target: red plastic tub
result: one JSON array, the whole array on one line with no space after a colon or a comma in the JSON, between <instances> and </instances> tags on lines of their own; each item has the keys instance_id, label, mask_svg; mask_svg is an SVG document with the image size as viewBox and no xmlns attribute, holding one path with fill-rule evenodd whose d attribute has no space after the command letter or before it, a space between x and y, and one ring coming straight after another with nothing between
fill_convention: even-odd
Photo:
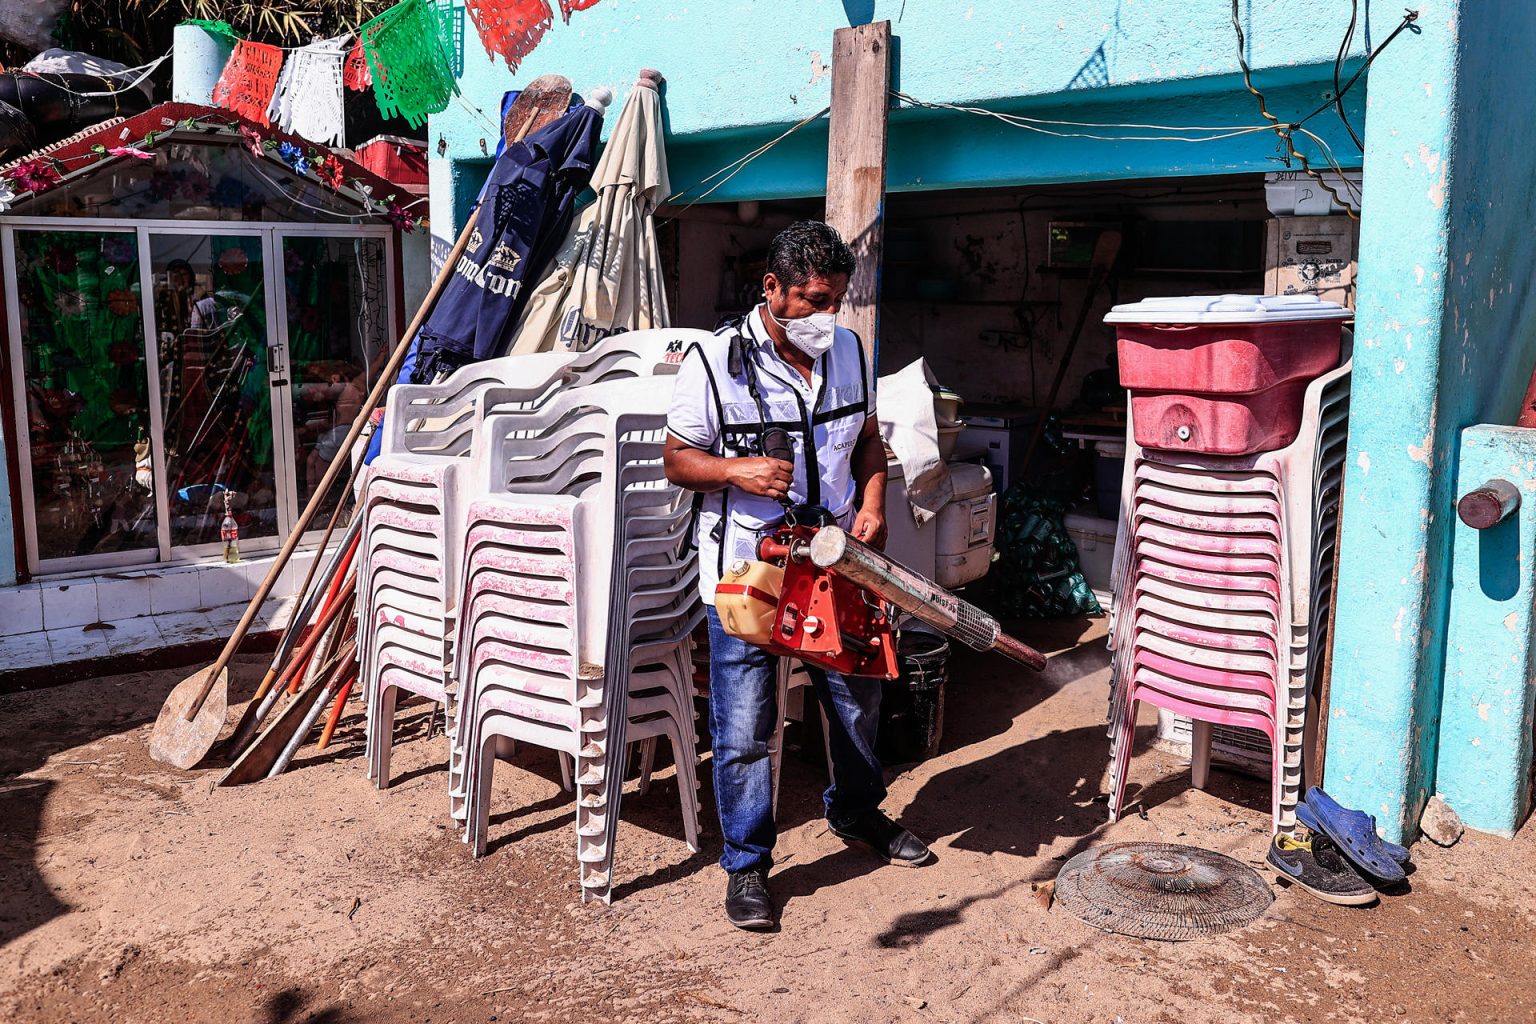
<instances>
[{"instance_id":1,"label":"red plastic tub","mask_svg":"<svg viewBox=\"0 0 1536 1024\"><path fill-rule=\"evenodd\" d=\"M1343 323L1354 315L1348 308L1307 295L1277 296L1225 295L1156 298L1114 307L1104 320L1116 326L1121 383L1130 390L1135 439L1142 447L1223 455L1243 455L1282 448L1294 441L1299 429L1306 383L1339 364Z\"/></svg>"},{"instance_id":2,"label":"red plastic tub","mask_svg":"<svg viewBox=\"0 0 1536 1024\"><path fill-rule=\"evenodd\" d=\"M1132 391L1131 404L1135 441L1146 448L1220 455L1244 455L1284 448L1293 442L1299 433L1304 393L1311 379L1298 379L1262 391L1241 395L1151 391Z\"/></svg>"}]
</instances>

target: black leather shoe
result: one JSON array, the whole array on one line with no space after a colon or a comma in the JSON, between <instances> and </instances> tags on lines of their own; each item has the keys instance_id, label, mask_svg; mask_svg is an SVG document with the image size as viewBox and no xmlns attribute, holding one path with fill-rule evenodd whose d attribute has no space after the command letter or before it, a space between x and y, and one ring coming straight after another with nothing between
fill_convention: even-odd
<instances>
[{"instance_id":1,"label":"black leather shoe","mask_svg":"<svg viewBox=\"0 0 1536 1024\"><path fill-rule=\"evenodd\" d=\"M726 914L731 924L745 930L767 930L774 926L775 908L767 887L767 870L759 868L733 873L728 876L725 904Z\"/></svg>"},{"instance_id":2,"label":"black leather shoe","mask_svg":"<svg viewBox=\"0 0 1536 1024\"><path fill-rule=\"evenodd\" d=\"M846 841L863 843L871 847L875 853L890 863L910 867L918 866L931 859L931 852L925 844L914 835L891 820L877 808L866 812L852 819L842 820L828 819L829 828L836 835Z\"/></svg>"}]
</instances>

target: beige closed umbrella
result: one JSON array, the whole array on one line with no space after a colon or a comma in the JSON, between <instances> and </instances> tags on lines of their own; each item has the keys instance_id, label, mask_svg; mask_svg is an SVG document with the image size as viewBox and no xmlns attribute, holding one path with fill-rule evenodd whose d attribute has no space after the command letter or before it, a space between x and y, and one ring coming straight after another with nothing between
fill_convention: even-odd
<instances>
[{"instance_id":1,"label":"beige closed umbrella","mask_svg":"<svg viewBox=\"0 0 1536 1024\"><path fill-rule=\"evenodd\" d=\"M598 198L579 212L547 275L537 285L515 330L511 354L585 350L612 333L670 326L656 236L653 211L669 193L659 91L661 74L644 69L626 101L590 182Z\"/></svg>"}]
</instances>

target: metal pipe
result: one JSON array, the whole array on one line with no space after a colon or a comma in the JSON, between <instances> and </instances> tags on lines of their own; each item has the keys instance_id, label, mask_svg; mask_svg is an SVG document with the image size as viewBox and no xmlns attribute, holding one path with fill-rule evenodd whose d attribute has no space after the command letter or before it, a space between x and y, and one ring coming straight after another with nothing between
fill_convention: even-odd
<instances>
[{"instance_id":1,"label":"metal pipe","mask_svg":"<svg viewBox=\"0 0 1536 1024\"><path fill-rule=\"evenodd\" d=\"M961 640L976 650L994 650L1036 671L1044 670L1046 656L1003 632L995 619L926 578L895 562L834 526L827 526L818 530L810 545L810 557L817 566L846 578L948 635Z\"/></svg>"},{"instance_id":2,"label":"metal pipe","mask_svg":"<svg viewBox=\"0 0 1536 1024\"><path fill-rule=\"evenodd\" d=\"M1462 497L1457 505L1457 512L1462 521L1471 528L1481 530L1490 528L1506 519L1517 511L1521 502L1521 495L1518 487L1505 479L1495 478Z\"/></svg>"}]
</instances>

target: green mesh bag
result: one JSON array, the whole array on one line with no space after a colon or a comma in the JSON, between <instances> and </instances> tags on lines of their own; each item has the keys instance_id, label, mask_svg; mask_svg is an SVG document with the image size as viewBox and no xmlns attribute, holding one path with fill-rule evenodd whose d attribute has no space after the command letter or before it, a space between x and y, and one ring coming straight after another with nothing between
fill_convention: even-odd
<instances>
[{"instance_id":1,"label":"green mesh bag","mask_svg":"<svg viewBox=\"0 0 1536 1024\"><path fill-rule=\"evenodd\" d=\"M428 115L444 110L457 90L453 69L451 28L453 20L444 18L438 6L425 0L404 0L363 25L358 31L371 71L375 99L384 117L401 116L413 127L423 124Z\"/></svg>"},{"instance_id":2,"label":"green mesh bag","mask_svg":"<svg viewBox=\"0 0 1536 1024\"><path fill-rule=\"evenodd\" d=\"M1065 512L1082 498L1086 482L1074 444L1064 436L1059 415L1047 418L1036 453L1022 480L1011 485L1001 497L995 535L996 559L990 572L980 583L977 603L1001 618L1035 618L1102 614L1102 610L1081 571L1080 555L1064 524Z\"/></svg>"},{"instance_id":3,"label":"green mesh bag","mask_svg":"<svg viewBox=\"0 0 1536 1024\"><path fill-rule=\"evenodd\" d=\"M990 611L1007 618L1033 618L1102 614L1101 608L1081 572L1079 553L1064 524L1066 506L1061 501L1036 494L1017 484L1004 494L996 532L997 560L987 578Z\"/></svg>"}]
</instances>

